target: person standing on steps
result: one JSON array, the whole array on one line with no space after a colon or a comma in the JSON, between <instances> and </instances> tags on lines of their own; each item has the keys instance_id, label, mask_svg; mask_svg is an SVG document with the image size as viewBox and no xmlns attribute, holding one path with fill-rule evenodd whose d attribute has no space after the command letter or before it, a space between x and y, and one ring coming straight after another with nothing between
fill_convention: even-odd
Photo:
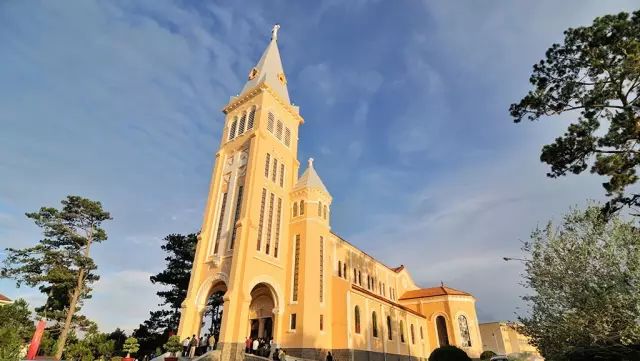
<instances>
[{"instance_id":1,"label":"person standing on steps","mask_svg":"<svg viewBox=\"0 0 640 361\"><path fill-rule=\"evenodd\" d=\"M188 337L183 341L182 346L183 344L183 349L182 356L185 357L188 355L190 342L190 337Z\"/></svg>"},{"instance_id":2,"label":"person standing on steps","mask_svg":"<svg viewBox=\"0 0 640 361\"><path fill-rule=\"evenodd\" d=\"M248 336L245 341L245 353L251 353L252 341L250 336Z\"/></svg>"},{"instance_id":3,"label":"person standing on steps","mask_svg":"<svg viewBox=\"0 0 640 361\"><path fill-rule=\"evenodd\" d=\"M194 334L191 339L189 346L189 358L193 358L195 355L196 349L198 345L198 339Z\"/></svg>"},{"instance_id":4,"label":"person standing on steps","mask_svg":"<svg viewBox=\"0 0 640 361\"><path fill-rule=\"evenodd\" d=\"M252 353L255 354L256 354L260 343L258 339L256 338L257 339L253 340L252 349Z\"/></svg>"},{"instance_id":5,"label":"person standing on steps","mask_svg":"<svg viewBox=\"0 0 640 361\"><path fill-rule=\"evenodd\" d=\"M214 334L211 334L208 339L208 350L206 351L212 351L214 349L216 341Z\"/></svg>"}]
</instances>

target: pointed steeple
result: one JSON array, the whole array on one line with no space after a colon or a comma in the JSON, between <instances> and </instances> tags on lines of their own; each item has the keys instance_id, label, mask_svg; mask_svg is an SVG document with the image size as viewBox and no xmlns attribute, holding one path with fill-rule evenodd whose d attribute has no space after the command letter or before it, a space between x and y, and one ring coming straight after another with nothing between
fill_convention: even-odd
<instances>
[{"instance_id":1,"label":"pointed steeple","mask_svg":"<svg viewBox=\"0 0 640 361\"><path fill-rule=\"evenodd\" d=\"M299 179L294 187L294 190L305 188L317 188L323 191L328 194L329 193L313 166L313 158L309 158L308 163L308 167Z\"/></svg>"},{"instance_id":2,"label":"pointed steeple","mask_svg":"<svg viewBox=\"0 0 640 361\"><path fill-rule=\"evenodd\" d=\"M288 103L290 102L287 86L287 81L284 72L277 43L277 33L280 26L277 24L273 27L271 40L264 52L257 65L251 69L248 79L241 92L241 94L263 82L270 86L274 91Z\"/></svg>"}]
</instances>

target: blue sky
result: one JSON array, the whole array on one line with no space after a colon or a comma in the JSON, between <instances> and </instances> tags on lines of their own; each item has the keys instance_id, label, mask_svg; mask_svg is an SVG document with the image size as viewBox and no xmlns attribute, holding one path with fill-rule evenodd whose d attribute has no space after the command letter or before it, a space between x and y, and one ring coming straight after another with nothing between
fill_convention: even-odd
<instances>
[{"instance_id":1,"label":"blue sky","mask_svg":"<svg viewBox=\"0 0 640 361\"><path fill-rule=\"evenodd\" d=\"M467 1L330 1L316 2L246 1L229 3L165 1L4 1L0 7L0 247L26 247L39 239L38 229L23 216L43 205L57 205L69 193L100 200L115 219L106 225L110 239L93 250L102 278L82 311L106 330L121 327L131 330L147 317L158 301L147 277L163 268L161 238L170 233L187 233L199 230L213 160L223 123L222 106L241 89L246 76L268 43L272 23L280 22L279 42L292 101L300 106L305 122L300 131L299 160L314 156L316 168L333 196L332 230L389 265L406 264L417 283L427 287L442 282L475 294L480 321L514 319L514 312L524 312L519 296L525 291L518 285L522 265L502 262L502 256L518 256L521 243L536 225L558 217L570 206L602 198L601 179L588 175L555 180L545 178L546 167L539 162L539 149L567 126L566 119L514 125L508 116L507 107L527 91L531 65L540 59L547 47L561 39L564 28L588 24L595 16L632 9L633 1L543 1L527 2ZM37 291L16 287L7 280L0 281L0 293L37 304L44 299Z\"/></svg>"}]
</instances>

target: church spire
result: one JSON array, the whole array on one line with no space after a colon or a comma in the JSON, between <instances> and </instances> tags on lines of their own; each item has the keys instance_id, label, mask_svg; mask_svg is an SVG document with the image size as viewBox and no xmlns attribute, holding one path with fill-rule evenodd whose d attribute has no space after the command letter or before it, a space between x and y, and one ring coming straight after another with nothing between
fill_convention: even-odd
<instances>
[{"instance_id":1,"label":"church spire","mask_svg":"<svg viewBox=\"0 0 640 361\"><path fill-rule=\"evenodd\" d=\"M248 79L242 90L241 94L263 82L268 85L284 100L288 103L290 102L287 86L287 81L284 72L277 43L278 36L279 24L275 24L272 30L272 34L270 42L264 52L257 65L251 69Z\"/></svg>"}]
</instances>

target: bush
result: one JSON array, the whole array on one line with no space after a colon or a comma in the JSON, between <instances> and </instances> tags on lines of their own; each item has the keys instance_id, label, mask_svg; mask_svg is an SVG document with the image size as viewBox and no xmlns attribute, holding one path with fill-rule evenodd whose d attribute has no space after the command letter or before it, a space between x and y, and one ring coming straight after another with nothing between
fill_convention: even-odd
<instances>
[{"instance_id":1,"label":"bush","mask_svg":"<svg viewBox=\"0 0 640 361\"><path fill-rule=\"evenodd\" d=\"M110 361L122 361L122 357L120 356L115 356L111 357Z\"/></svg>"},{"instance_id":2,"label":"bush","mask_svg":"<svg viewBox=\"0 0 640 361\"><path fill-rule=\"evenodd\" d=\"M128 337L130 338L127 338L123 346L122 350L127 353L127 358L130 357L130 354L135 354L139 349L139 344L136 338L132 337Z\"/></svg>"},{"instance_id":3,"label":"bush","mask_svg":"<svg viewBox=\"0 0 640 361\"><path fill-rule=\"evenodd\" d=\"M167 342L168 343L165 343L164 347L166 351L171 353L172 356L174 356L183 349L179 336L175 335L174 335L170 337L169 338ZM158 356L160 355L159 353Z\"/></svg>"},{"instance_id":4,"label":"bush","mask_svg":"<svg viewBox=\"0 0 640 361\"><path fill-rule=\"evenodd\" d=\"M492 351L488 350L483 352L480 354L480 359L483 360L489 360L492 358L490 357L496 356L496 353Z\"/></svg>"},{"instance_id":5,"label":"bush","mask_svg":"<svg viewBox=\"0 0 640 361\"><path fill-rule=\"evenodd\" d=\"M16 329L9 327L0 327L0 360L17 361L20 359L21 350L23 343Z\"/></svg>"},{"instance_id":6,"label":"bush","mask_svg":"<svg viewBox=\"0 0 640 361\"><path fill-rule=\"evenodd\" d=\"M589 361L593 360L604 361L633 361L640 360L640 345L632 345L628 346L616 345L609 345L605 346L599 346L577 347L565 354L567 361Z\"/></svg>"},{"instance_id":7,"label":"bush","mask_svg":"<svg viewBox=\"0 0 640 361\"><path fill-rule=\"evenodd\" d=\"M454 346L444 346L435 349L431 354L428 359L428 361L471 361L471 358L461 349Z\"/></svg>"}]
</instances>

